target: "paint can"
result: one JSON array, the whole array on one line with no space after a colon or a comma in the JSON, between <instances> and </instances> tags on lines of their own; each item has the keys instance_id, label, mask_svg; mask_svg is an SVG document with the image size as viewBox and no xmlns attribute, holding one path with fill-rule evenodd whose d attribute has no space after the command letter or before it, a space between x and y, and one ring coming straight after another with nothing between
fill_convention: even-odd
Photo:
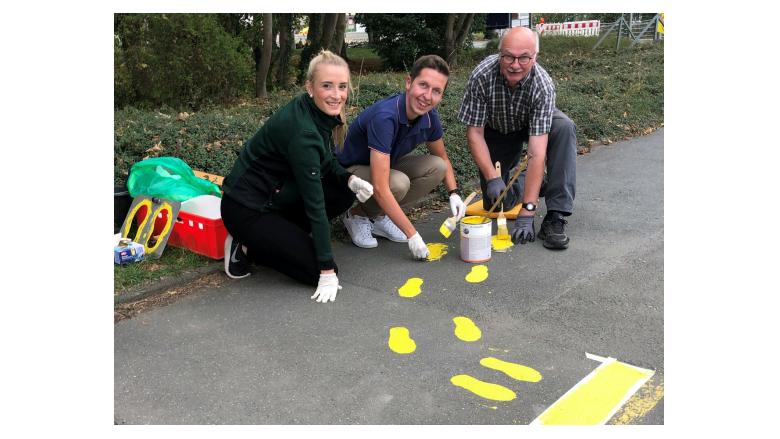
<instances>
[{"instance_id":1,"label":"paint can","mask_svg":"<svg viewBox=\"0 0 780 439\"><path fill-rule=\"evenodd\" d=\"M485 262L491 260L491 243L492 219L480 216L469 216L462 219L460 226L460 256L463 261L473 263Z\"/></svg>"}]
</instances>

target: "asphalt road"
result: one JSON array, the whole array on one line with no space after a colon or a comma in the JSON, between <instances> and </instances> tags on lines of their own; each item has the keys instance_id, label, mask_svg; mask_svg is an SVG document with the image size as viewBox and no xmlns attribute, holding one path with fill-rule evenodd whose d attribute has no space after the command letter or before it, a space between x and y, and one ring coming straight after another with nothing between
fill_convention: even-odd
<instances>
[{"instance_id":1,"label":"asphalt road","mask_svg":"<svg viewBox=\"0 0 780 439\"><path fill-rule=\"evenodd\" d=\"M662 129L648 136L600 147L578 158L576 207L567 227L571 242L567 251L547 251L539 241L496 254L487 264L489 275L482 283L469 283L464 279L474 265L460 261L457 233L445 241L437 232L448 212L442 212L416 226L426 241L448 243L450 252L437 262L412 262L406 245L381 240L377 249L359 249L346 241L333 244L343 288L334 303L320 304L309 299L314 290L261 267L248 278L201 289L170 305L151 310L115 324L115 422L122 424L528 424L599 365L585 356L586 352L656 371L651 383L662 395L664 362L664 314L663 133ZM513 390L517 397L510 401L492 401L452 384L450 378L463 373ZM538 382L519 381L479 364L487 356L533 368L543 376ZM402 356L387 347L390 327L407 327L417 350ZM479 340L465 343L454 335L453 317L468 316L482 332ZM663 398L646 409L626 419L633 424L663 424ZM414 298L400 297L397 291L411 276L423 279L422 292Z\"/></svg>"}]
</instances>

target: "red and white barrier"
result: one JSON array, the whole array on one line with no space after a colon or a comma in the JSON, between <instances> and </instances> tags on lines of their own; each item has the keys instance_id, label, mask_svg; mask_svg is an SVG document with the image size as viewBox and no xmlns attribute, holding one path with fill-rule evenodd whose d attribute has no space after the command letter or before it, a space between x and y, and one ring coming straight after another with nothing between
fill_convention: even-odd
<instances>
[{"instance_id":1,"label":"red and white barrier","mask_svg":"<svg viewBox=\"0 0 780 439\"><path fill-rule=\"evenodd\" d=\"M600 20L588 20L586 21L579 21L559 23L541 23L536 27L541 36L551 36L555 35L572 36L595 36L599 35L600 29Z\"/></svg>"}]
</instances>

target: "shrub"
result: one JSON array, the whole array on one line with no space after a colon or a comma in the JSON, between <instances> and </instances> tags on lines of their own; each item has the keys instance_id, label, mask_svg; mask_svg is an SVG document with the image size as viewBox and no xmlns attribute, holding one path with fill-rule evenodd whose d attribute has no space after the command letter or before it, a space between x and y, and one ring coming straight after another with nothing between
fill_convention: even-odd
<instances>
[{"instance_id":1,"label":"shrub","mask_svg":"<svg viewBox=\"0 0 780 439\"><path fill-rule=\"evenodd\" d=\"M250 52L240 39L225 32L213 14L130 14L117 16L115 22L115 35L119 43L115 50L115 106L119 108L129 103L150 107L165 105L181 108L197 109L209 103L227 103L247 93L253 82L253 61Z\"/></svg>"},{"instance_id":2,"label":"shrub","mask_svg":"<svg viewBox=\"0 0 780 439\"><path fill-rule=\"evenodd\" d=\"M587 146L591 140L615 140L641 134L647 129L663 126L663 44L642 45L616 52L609 49L590 51L596 39L543 37L539 62L553 78L557 92L557 106L577 124L578 145ZM155 111L130 107L115 111L115 182L120 184L126 180L130 165L147 156L171 155L181 158L194 168L221 175L228 174L244 141L253 135L266 119L302 90L274 91L267 100L250 100L241 105L208 107L180 120L176 111L165 107ZM468 57L473 63L453 70L443 99L438 109L444 129L444 141L460 187L478 175L466 141L466 127L456 119L468 76L476 63L489 52L476 50ZM347 120L352 121L364 108L381 99L404 90L405 73L386 72L351 76L355 92L348 103Z\"/></svg>"}]
</instances>

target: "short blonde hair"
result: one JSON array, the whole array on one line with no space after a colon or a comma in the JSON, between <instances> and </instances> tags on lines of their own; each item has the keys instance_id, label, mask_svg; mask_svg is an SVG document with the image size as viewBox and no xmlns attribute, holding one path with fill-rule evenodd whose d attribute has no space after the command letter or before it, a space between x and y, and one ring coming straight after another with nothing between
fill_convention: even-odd
<instances>
[{"instance_id":1,"label":"short blonde hair","mask_svg":"<svg viewBox=\"0 0 780 439\"><path fill-rule=\"evenodd\" d=\"M338 55L328 50L323 49L318 55L311 59L306 75L306 81L313 82L314 76L318 66L321 64L333 65L347 68L349 76L349 66L347 62ZM348 127L347 124L345 109L346 103L342 107L340 117L343 123L334 128L332 132L332 139L335 145L337 151L342 151ZM349 79L349 90L352 91L351 83L351 79Z\"/></svg>"}]
</instances>

